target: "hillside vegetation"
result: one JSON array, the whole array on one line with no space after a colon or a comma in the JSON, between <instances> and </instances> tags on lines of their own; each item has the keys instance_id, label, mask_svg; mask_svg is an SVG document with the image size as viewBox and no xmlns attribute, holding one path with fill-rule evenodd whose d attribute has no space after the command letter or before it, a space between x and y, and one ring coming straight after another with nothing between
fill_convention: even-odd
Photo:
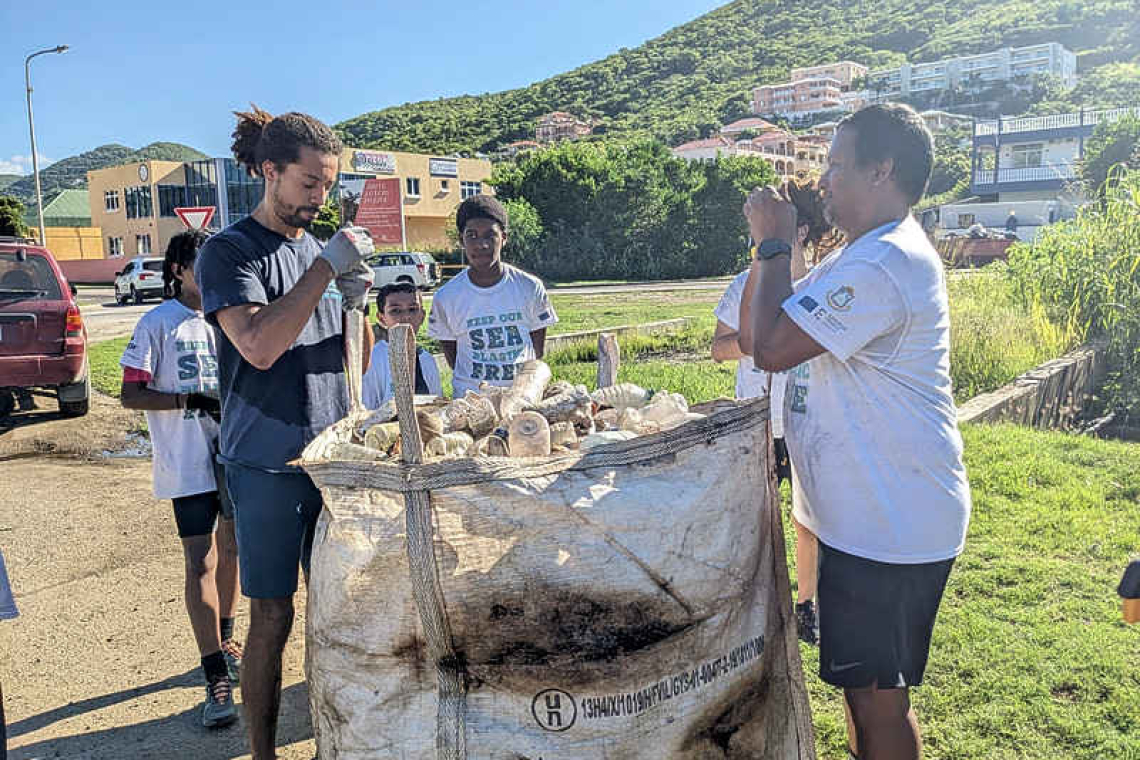
<instances>
[{"instance_id":1,"label":"hillside vegetation","mask_svg":"<svg viewBox=\"0 0 1140 760\"><path fill-rule=\"evenodd\" d=\"M149 160L188 161L203 159L206 155L186 145L170 142L156 142L139 149L135 149L117 144L106 144L80 154L62 159L40 170L40 178L45 205L63 189L86 188L86 171L138 161ZM13 182L3 189L5 193L16 197L26 204L34 204L35 194L34 178L30 174Z\"/></svg>"},{"instance_id":2,"label":"hillside vegetation","mask_svg":"<svg viewBox=\"0 0 1140 760\"><path fill-rule=\"evenodd\" d=\"M1050 92L1049 110L1119 103L1140 93L1140 21L1134 0L963 0L953 2L885 0L873 3L844 0L736 0L643 44L530 86L498 93L424 101L362 114L336 126L349 145L442 153L487 152L509 142L532 137L536 117L555 109L598 120L597 135L646 136L671 144L705 135L720 125L748 113L751 87L785 80L791 68L850 58L874 68L1057 40L1078 53L1081 82L1074 90Z\"/></svg>"}]
</instances>

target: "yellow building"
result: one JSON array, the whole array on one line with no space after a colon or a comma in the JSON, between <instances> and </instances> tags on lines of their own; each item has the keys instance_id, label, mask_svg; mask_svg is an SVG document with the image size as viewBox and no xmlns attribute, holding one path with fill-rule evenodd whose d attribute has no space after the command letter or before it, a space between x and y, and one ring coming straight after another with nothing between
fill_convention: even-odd
<instances>
[{"instance_id":1,"label":"yellow building","mask_svg":"<svg viewBox=\"0 0 1140 760\"><path fill-rule=\"evenodd\" d=\"M216 210L209 229L214 232L250 214L262 198L264 185L260 178L252 177L232 158L213 158L184 163L150 160L87 172L91 225L102 229L103 252L106 258L128 258L138 255L162 256L171 237L185 229L174 208L213 206ZM380 177L400 178L407 246L448 247L448 221L462 199L491 189L483 183L492 174L489 160L346 148L341 157L339 178L342 182Z\"/></svg>"},{"instance_id":2,"label":"yellow building","mask_svg":"<svg viewBox=\"0 0 1140 760\"><path fill-rule=\"evenodd\" d=\"M107 258L130 257L138 255L162 255L170 238L185 228L173 211L173 207L183 205L182 190L186 183L186 164L181 162L150 160L87 172L88 190L92 226L101 228L104 254Z\"/></svg>"},{"instance_id":3,"label":"yellow building","mask_svg":"<svg viewBox=\"0 0 1140 760\"><path fill-rule=\"evenodd\" d=\"M408 249L420 247L442 248L450 245L447 231L453 214L462 200L473 195L493 192L485 182L491 175L491 162L485 159L442 157L425 154L347 148L340 158L340 182L375 178L399 177L401 186L406 242Z\"/></svg>"}]
</instances>

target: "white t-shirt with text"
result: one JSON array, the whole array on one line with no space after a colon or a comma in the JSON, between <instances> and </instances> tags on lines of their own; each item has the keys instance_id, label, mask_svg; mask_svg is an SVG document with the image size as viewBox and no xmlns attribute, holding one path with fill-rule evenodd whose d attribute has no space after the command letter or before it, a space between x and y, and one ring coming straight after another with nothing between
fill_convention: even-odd
<instances>
[{"instance_id":1,"label":"white t-shirt with text","mask_svg":"<svg viewBox=\"0 0 1140 760\"><path fill-rule=\"evenodd\" d=\"M371 354L369 368L363 377L362 402L367 409L377 409L394 396L394 386L392 381L389 351L389 344L387 340L377 340ZM417 366L421 368L421 372L429 393L438 396L443 394L439 371L434 357L420 346L417 350Z\"/></svg>"},{"instance_id":2,"label":"white t-shirt with text","mask_svg":"<svg viewBox=\"0 0 1140 760\"><path fill-rule=\"evenodd\" d=\"M768 383L771 376L770 418L774 437L781 438L785 436L784 423L784 405L787 374L782 372L771 374L755 366L751 356L742 356L738 361L736 377L735 394L738 399L747 399L763 397L768 394ZM724 293L714 312L717 319L732 330L739 331L739 318L741 303L749 273L746 269L735 277Z\"/></svg>"},{"instance_id":3,"label":"white t-shirt with text","mask_svg":"<svg viewBox=\"0 0 1140 760\"><path fill-rule=\"evenodd\" d=\"M477 390L480 383L485 381L494 386L511 386L517 366L536 357L530 333L556 323L558 319L543 284L538 278L505 263L503 278L495 285L485 288L472 285L466 270L439 289L433 298L429 320L428 335L439 340L457 341L457 354L453 377L454 398L460 398L469 390Z\"/></svg>"},{"instance_id":4,"label":"white t-shirt with text","mask_svg":"<svg viewBox=\"0 0 1140 760\"><path fill-rule=\"evenodd\" d=\"M790 371L786 438L793 467L794 516L823 542L839 550L876 561L905 564L933 562L956 557L963 549L971 503L950 379L950 320L943 264L915 219L909 217L877 228L830 255L796 285L796 292L783 303L784 312L827 352Z\"/></svg>"},{"instance_id":5,"label":"white t-shirt with text","mask_svg":"<svg viewBox=\"0 0 1140 760\"><path fill-rule=\"evenodd\" d=\"M150 375L149 389L165 393L217 393L218 386L215 334L200 312L193 311L176 299L170 299L149 311L140 319L120 361L122 367L140 370ZM170 499L218 490L213 467L213 448L219 433L219 425L205 413L187 410L145 411L153 448L153 489L156 498Z\"/></svg>"}]
</instances>

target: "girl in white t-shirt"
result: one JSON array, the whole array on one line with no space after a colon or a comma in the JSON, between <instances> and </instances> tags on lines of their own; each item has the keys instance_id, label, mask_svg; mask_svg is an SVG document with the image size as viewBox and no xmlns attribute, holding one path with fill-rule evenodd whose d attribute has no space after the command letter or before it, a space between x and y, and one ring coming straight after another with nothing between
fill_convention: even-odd
<instances>
[{"instance_id":1,"label":"girl in white t-shirt","mask_svg":"<svg viewBox=\"0 0 1140 760\"><path fill-rule=\"evenodd\" d=\"M413 283L401 282L386 285L379 289L376 298L379 324L384 334L377 339L372 351L369 367L363 378L362 401L367 409L377 409L394 396L394 391L389 360L389 348L386 331L399 323L411 326L413 335L417 334L425 318L421 295ZM414 386L414 394L442 395L441 381L437 364L433 356L423 348L417 346Z\"/></svg>"},{"instance_id":2,"label":"girl in white t-shirt","mask_svg":"<svg viewBox=\"0 0 1140 760\"><path fill-rule=\"evenodd\" d=\"M840 244L841 236L824 217L821 193L815 181L789 180L780 187L780 194L794 204L797 212L797 239L792 241L791 270L793 281L805 276L809 268ZM750 313L755 284L750 274L751 268L738 275L729 288L717 309L718 323L713 345L713 358L719 362L737 358L742 366L753 367L750 353L743 353L752 346ZM795 608L798 632L801 639L812 644L818 644L818 616L815 605L818 571L818 541L816 536L792 517L796 532L796 556L797 596ZM771 394L770 412L778 459L783 463L782 476L790 478L790 466L783 440L786 399L787 373L775 373L770 376L758 370L753 373L763 375L764 391L750 395L765 395L770 380ZM735 313L725 301L732 301L736 307ZM738 397L741 388L738 371Z\"/></svg>"},{"instance_id":3,"label":"girl in white t-shirt","mask_svg":"<svg viewBox=\"0 0 1140 760\"><path fill-rule=\"evenodd\" d=\"M194 264L198 249L207 238L201 231L190 231L174 236L166 251L163 272L165 301L141 318L120 361L123 368L121 402L125 408L145 410L153 448L153 485L155 497L171 499L185 559L185 600L207 684L201 723L208 728L225 726L238 718L231 691L239 677L242 649L232 636L238 592L238 566L232 507L225 493L223 469L215 462L220 417L215 336L201 312L201 296L194 277Z\"/></svg>"}]
</instances>

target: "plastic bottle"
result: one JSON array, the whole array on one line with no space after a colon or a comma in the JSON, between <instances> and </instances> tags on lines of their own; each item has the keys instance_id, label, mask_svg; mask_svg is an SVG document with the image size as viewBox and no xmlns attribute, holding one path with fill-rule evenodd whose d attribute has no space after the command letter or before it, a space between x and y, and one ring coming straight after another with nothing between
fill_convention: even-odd
<instances>
[{"instance_id":1,"label":"plastic bottle","mask_svg":"<svg viewBox=\"0 0 1140 760\"><path fill-rule=\"evenodd\" d=\"M608 430L610 431L596 432L582 439L580 443L580 449L584 452L596 447L607 444L616 442L629 440L638 437L635 433L629 431L617 430Z\"/></svg>"},{"instance_id":2,"label":"plastic bottle","mask_svg":"<svg viewBox=\"0 0 1140 760\"><path fill-rule=\"evenodd\" d=\"M542 415L533 411L525 411L517 413L509 422L509 449L511 457L538 457L549 456L551 448L551 435L550 426Z\"/></svg>"},{"instance_id":3,"label":"plastic bottle","mask_svg":"<svg viewBox=\"0 0 1140 760\"><path fill-rule=\"evenodd\" d=\"M641 417L648 422L654 422L662 429L668 429L687 421L688 407L687 402L681 394L662 392L655 395L648 405L640 410Z\"/></svg>"},{"instance_id":4,"label":"plastic bottle","mask_svg":"<svg viewBox=\"0 0 1140 760\"><path fill-rule=\"evenodd\" d=\"M364 433L364 445L392 456L399 454L400 434L399 422L388 422L371 425Z\"/></svg>"},{"instance_id":5,"label":"plastic bottle","mask_svg":"<svg viewBox=\"0 0 1140 760\"><path fill-rule=\"evenodd\" d=\"M591 396L593 400L600 407L611 407L620 410L628 408L640 408L646 405L652 396L652 392L631 383L621 383L596 390Z\"/></svg>"},{"instance_id":6,"label":"plastic bottle","mask_svg":"<svg viewBox=\"0 0 1140 760\"><path fill-rule=\"evenodd\" d=\"M504 427L499 427L483 438L476 443L475 451L478 456L497 457L504 457L509 456L508 441L509 431Z\"/></svg>"},{"instance_id":7,"label":"plastic bottle","mask_svg":"<svg viewBox=\"0 0 1140 760\"><path fill-rule=\"evenodd\" d=\"M474 439L465 432L458 431L444 434L431 440L426 447L426 454L431 457L452 458L467 457L474 444Z\"/></svg>"},{"instance_id":8,"label":"plastic bottle","mask_svg":"<svg viewBox=\"0 0 1140 760\"><path fill-rule=\"evenodd\" d=\"M578 443L578 438L573 423L569 422L555 422L550 425L550 443L552 449L556 447L571 448L575 448Z\"/></svg>"},{"instance_id":9,"label":"plastic bottle","mask_svg":"<svg viewBox=\"0 0 1140 760\"><path fill-rule=\"evenodd\" d=\"M501 418L507 422L515 415L536 404L542 399L544 391L551 379L551 371L548 365L540 360L529 360L518 367L510 389L502 397L499 408Z\"/></svg>"},{"instance_id":10,"label":"plastic bottle","mask_svg":"<svg viewBox=\"0 0 1140 760\"><path fill-rule=\"evenodd\" d=\"M567 421L577 416L583 410L587 412L592 408L592 399L585 387L580 385L569 390L544 399L537 404L534 409L544 416L551 423Z\"/></svg>"}]
</instances>

